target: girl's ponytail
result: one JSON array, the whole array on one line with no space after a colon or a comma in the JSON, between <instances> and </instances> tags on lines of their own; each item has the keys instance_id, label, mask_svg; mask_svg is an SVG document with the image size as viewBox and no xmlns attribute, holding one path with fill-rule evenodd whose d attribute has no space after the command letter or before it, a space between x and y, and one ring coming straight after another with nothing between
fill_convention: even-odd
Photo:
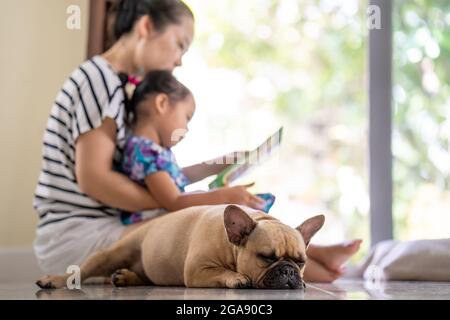
<instances>
[{"instance_id":1,"label":"girl's ponytail","mask_svg":"<svg viewBox=\"0 0 450 320\"><path fill-rule=\"evenodd\" d=\"M128 34L132 29L134 24L138 17L138 4L139 0L121 0L117 6L116 21L115 19L114 34L117 40L124 34Z\"/></svg>"},{"instance_id":2,"label":"girl's ponytail","mask_svg":"<svg viewBox=\"0 0 450 320\"><path fill-rule=\"evenodd\" d=\"M123 91L124 100L125 112L125 120L127 124L131 124L133 118L135 113L135 108L131 105L130 100L127 93L126 86L129 80L129 76L125 73L119 73L118 75L120 79L121 83L121 87Z\"/></svg>"}]
</instances>

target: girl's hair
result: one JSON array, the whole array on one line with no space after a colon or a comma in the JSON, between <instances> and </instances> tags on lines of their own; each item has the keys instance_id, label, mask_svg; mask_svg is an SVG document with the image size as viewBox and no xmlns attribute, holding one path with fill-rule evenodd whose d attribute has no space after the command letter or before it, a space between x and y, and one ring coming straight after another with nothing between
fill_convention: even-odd
<instances>
[{"instance_id":1,"label":"girl's hair","mask_svg":"<svg viewBox=\"0 0 450 320\"><path fill-rule=\"evenodd\" d=\"M175 104L192 95L191 91L174 77L170 71L161 70L159 71L150 71L145 77L136 87L132 97L125 105L126 113L126 122L130 125L135 125L137 118L137 109L138 105L152 94L156 94L163 93L167 95L171 104Z\"/></svg>"},{"instance_id":2,"label":"girl's hair","mask_svg":"<svg viewBox=\"0 0 450 320\"><path fill-rule=\"evenodd\" d=\"M193 18L193 13L185 3L180 0L121 0L117 7L117 12L115 20L114 31L115 38L118 39L123 35L127 34L132 31L135 22L142 16L147 15L151 18L153 24L156 30L162 32L169 24L179 24L182 18L186 16Z\"/></svg>"}]
</instances>

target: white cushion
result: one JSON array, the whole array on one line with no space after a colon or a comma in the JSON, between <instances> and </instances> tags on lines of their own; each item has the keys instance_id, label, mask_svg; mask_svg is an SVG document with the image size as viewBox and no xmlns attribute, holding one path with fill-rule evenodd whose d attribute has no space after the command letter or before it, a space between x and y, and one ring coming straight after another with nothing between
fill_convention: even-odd
<instances>
[{"instance_id":1,"label":"white cushion","mask_svg":"<svg viewBox=\"0 0 450 320\"><path fill-rule=\"evenodd\" d=\"M450 281L450 239L438 239L434 240L396 241L391 240L382 242L376 245L372 250L367 258L358 268L358 274L367 280L416 280L439 281Z\"/></svg>"}]
</instances>

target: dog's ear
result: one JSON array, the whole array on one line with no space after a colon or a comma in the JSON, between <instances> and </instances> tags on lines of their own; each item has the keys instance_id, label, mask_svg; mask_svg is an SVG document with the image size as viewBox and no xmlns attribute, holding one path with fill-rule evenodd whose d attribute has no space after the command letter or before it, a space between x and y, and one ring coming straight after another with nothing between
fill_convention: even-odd
<instances>
[{"instance_id":1,"label":"dog's ear","mask_svg":"<svg viewBox=\"0 0 450 320\"><path fill-rule=\"evenodd\" d=\"M323 225L325 221L325 216L323 215L317 215L304 221L301 225L296 228L296 230L300 232L304 240L305 246L309 246L308 245L311 239L318 230L320 230Z\"/></svg>"},{"instance_id":2,"label":"dog's ear","mask_svg":"<svg viewBox=\"0 0 450 320\"><path fill-rule=\"evenodd\" d=\"M228 205L224 211L224 224L227 234L229 241L234 244L238 246L245 245L248 237L255 227L257 223L243 210L239 207L235 205Z\"/></svg>"}]
</instances>

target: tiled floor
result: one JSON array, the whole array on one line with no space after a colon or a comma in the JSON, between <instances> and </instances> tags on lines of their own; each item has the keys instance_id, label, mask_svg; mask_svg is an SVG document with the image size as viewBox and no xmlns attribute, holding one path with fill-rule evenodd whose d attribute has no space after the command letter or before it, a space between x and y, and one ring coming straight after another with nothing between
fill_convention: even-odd
<instances>
[{"instance_id":1,"label":"tiled floor","mask_svg":"<svg viewBox=\"0 0 450 320\"><path fill-rule=\"evenodd\" d=\"M389 282L376 285L358 280L340 280L332 284L308 284L306 291L296 290L251 290L243 289L239 290L221 289L191 289L176 287L150 287L116 288L111 286L89 285L84 285L81 290L70 290L66 289L54 290L41 290L32 283L22 283L14 284L0 283L0 299L131 299L168 299L172 300L185 299L195 300L200 299L204 300L213 299L218 300L227 299L240 300L238 299L280 300L295 299L316 300L345 299L353 300L358 299L439 299L450 300L450 282Z\"/></svg>"}]
</instances>

